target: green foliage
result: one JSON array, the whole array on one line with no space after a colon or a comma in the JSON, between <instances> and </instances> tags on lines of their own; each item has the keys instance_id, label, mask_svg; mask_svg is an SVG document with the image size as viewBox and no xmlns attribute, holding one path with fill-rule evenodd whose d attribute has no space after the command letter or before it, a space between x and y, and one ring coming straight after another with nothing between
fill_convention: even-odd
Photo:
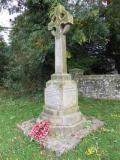
<instances>
[{"instance_id":1,"label":"green foliage","mask_svg":"<svg viewBox=\"0 0 120 160\"><path fill-rule=\"evenodd\" d=\"M96 57L90 57L89 55L83 54L85 55L81 55L79 58L79 59L74 58L76 59L74 59L72 58L68 60L68 65L69 69L77 68L82 69L83 69L85 73L89 70L91 65L93 65L96 61Z\"/></svg>"},{"instance_id":2,"label":"green foliage","mask_svg":"<svg viewBox=\"0 0 120 160\"><path fill-rule=\"evenodd\" d=\"M118 34L118 38L119 37L120 31L120 1L118 0L112 0L112 2L107 9L107 12L106 13L109 24L110 30L112 30L114 34Z\"/></svg>"},{"instance_id":3,"label":"green foliage","mask_svg":"<svg viewBox=\"0 0 120 160\"><path fill-rule=\"evenodd\" d=\"M120 54L120 1L118 0L113 0L107 11L107 15L109 24L110 31L111 31L110 33L111 39L110 39L113 44L111 48L113 50L111 51L115 53L113 54Z\"/></svg>"},{"instance_id":4,"label":"green foliage","mask_svg":"<svg viewBox=\"0 0 120 160\"><path fill-rule=\"evenodd\" d=\"M53 48L52 37L50 33L48 31L47 26L49 17L47 13L49 9L49 4L40 0L39 3L29 0L27 2L27 7L28 9L21 15L17 18L14 24L14 28L12 32L11 33L11 45L10 66L11 70L8 74L8 79L7 79L5 84L9 87L16 90L22 90L23 88L30 89L35 89L39 86L45 86L42 84L43 85L40 84L45 82L48 78L46 75L46 79L43 80L43 79L45 72L48 76L51 72L52 68L52 62L51 64L47 64L51 59L47 59L48 52L49 52L51 56L51 48ZM50 65L50 70L46 72L46 66L47 66Z\"/></svg>"},{"instance_id":5,"label":"green foliage","mask_svg":"<svg viewBox=\"0 0 120 160\"><path fill-rule=\"evenodd\" d=\"M82 10L80 5L79 10L77 10L77 12L75 16L74 34L74 40L76 40L80 45L86 42L91 42L91 41L95 42L96 41L103 45L103 44L105 45L107 43L108 39L109 32L107 24L105 20L101 17L100 16L99 6L92 4L94 5L89 8L83 8Z\"/></svg>"},{"instance_id":6,"label":"green foliage","mask_svg":"<svg viewBox=\"0 0 120 160\"><path fill-rule=\"evenodd\" d=\"M107 57L112 57L115 61L116 68L120 74L120 59L119 61L120 57L120 1L118 0L112 0L112 1L108 7L106 11L106 15L109 26L110 34L109 41L107 45L106 53Z\"/></svg>"},{"instance_id":7,"label":"green foliage","mask_svg":"<svg viewBox=\"0 0 120 160\"><path fill-rule=\"evenodd\" d=\"M5 82L6 87L8 87L15 90L21 90L25 89L30 90L35 90L38 88L44 87L45 81L49 79L50 74L54 72L54 40L51 34L48 30L48 24L50 20L49 17L49 13L51 6L55 5L58 1L37 0L35 1L31 0L27 0L26 6L27 8L23 14L16 18L16 19L13 26L13 30L10 35L11 39L10 50L11 48L10 61L10 70L8 74L7 78Z\"/></svg>"},{"instance_id":8,"label":"green foliage","mask_svg":"<svg viewBox=\"0 0 120 160\"><path fill-rule=\"evenodd\" d=\"M6 76L6 74L8 63L8 58L6 52L7 52L7 48L6 44L3 39L4 38L0 37L0 85L3 85L3 80Z\"/></svg>"},{"instance_id":9,"label":"green foliage","mask_svg":"<svg viewBox=\"0 0 120 160\"><path fill-rule=\"evenodd\" d=\"M119 23L118 25L119 19L119 14L115 16L115 14L113 13L117 3L113 1L112 5L106 8L102 8L102 12L99 2L95 3L92 1L88 1L86 0L81 2L78 0L75 5L73 2L72 4L67 1L63 0L27 0L25 4L26 9L25 9L24 13L17 17L13 25L13 30L10 35L11 40L10 49L10 67L9 65L10 70L8 73L8 78L6 81L6 86L14 89L19 90L23 88L29 89L30 88L44 87L45 81L49 79L50 74L54 72L54 38L48 30L48 24L50 21L50 17L53 13L54 7L59 3L63 4L69 12L73 15L74 19L74 24L71 29L67 37L67 57L72 60L69 60L69 67L74 66L73 67L89 69L90 65L94 63L96 59L90 56L86 57L86 61L83 57L77 61L74 58L73 54L80 55L82 54L82 51L75 48L75 44L78 44L79 46L83 46L87 43L98 43L101 47L105 48L108 43L110 39L109 34L114 33L114 37L112 41L114 45L111 46L117 50L120 45L116 44L117 38L119 42ZM73 52L72 46L75 50ZM112 50L116 53L115 49L114 50Z\"/></svg>"}]
</instances>

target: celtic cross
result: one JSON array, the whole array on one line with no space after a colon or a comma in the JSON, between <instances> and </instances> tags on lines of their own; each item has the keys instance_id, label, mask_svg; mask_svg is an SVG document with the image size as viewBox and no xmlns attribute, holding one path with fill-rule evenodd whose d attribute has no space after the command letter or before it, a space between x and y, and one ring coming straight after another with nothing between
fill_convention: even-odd
<instances>
[{"instance_id":1,"label":"celtic cross","mask_svg":"<svg viewBox=\"0 0 120 160\"><path fill-rule=\"evenodd\" d=\"M66 74L67 72L67 66L66 49L66 34L69 30L72 23L73 25L73 18L71 14L67 11L66 12L65 7L59 4L56 8L55 7L54 13L51 19L51 21L48 25L48 29L52 32L52 34L55 38L55 74Z\"/></svg>"}]
</instances>

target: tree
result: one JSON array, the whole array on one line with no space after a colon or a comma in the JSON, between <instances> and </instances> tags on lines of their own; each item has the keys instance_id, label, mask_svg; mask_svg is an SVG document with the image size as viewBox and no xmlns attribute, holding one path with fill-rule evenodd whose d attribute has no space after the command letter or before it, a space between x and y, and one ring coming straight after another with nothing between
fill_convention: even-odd
<instances>
[{"instance_id":1,"label":"tree","mask_svg":"<svg viewBox=\"0 0 120 160\"><path fill-rule=\"evenodd\" d=\"M15 2L14 0L0 0L0 10L4 9L8 9L10 14L13 14L15 12L20 12L24 7L25 9L26 1L24 0L17 0L15 5L14 1Z\"/></svg>"},{"instance_id":2,"label":"tree","mask_svg":"<svg viewBox=\"0 0 120 160\"><path fill-rule=\"evenodd\" d=\"M10 85L12 84L11 88L15 88L18 90L24 86L25 88L29 88L32 86L37 89L40 84L41 79L47 80L52 72L54 72L54 40L51 34L48 30L48 24L50 20L50 15L52 14L54 6L59 2L63 4L71 13L74 17L74 24L72 27L71 32L67 35L68 41L67 39L68 44L67 48L68 52L68 57L72 57L73 62L74 60L72 55L78 55L83 54L79 48L84 47L86 43L89 44L93 44L97 42L100 46L105 46L107 42L108 32L106 20L102 17L100 17L100 12L99 5L98 1L87 1L89 0L81 1L79 0L74 4L64 0L27 0L25 4L24 3L25 8L24 13L17 17L13 25L13 30L10 35L11 40L10 47L11 52L10 57L10 67L11 69L8 75L8 79L7 84ZM43 87L43 80L41 83ZM87 66L88 68L88 63Z\"/></svg>"},{"instance_id":3,"label":"tree","mask_svg":"<svg viewBox=\"0 0 120 160\"><path fill-rule=\"evenodd\" d=\"M111 0L113 1L109 4L106 15L107 16L107 20L109 24L110 36L109 41L107 45L106 54L107 57L110 57L114 59L115 60L116 68L120 74L120 1L118 0Z\"/></svg>"},{"instance_id":4,"label":"tree","mask_svg":"<svg viewBox=\"0 0 120 160\"><path fill-rule=\"evenodd\" d=\"M3 85L3 80L6 76L7 67L8 63L8 59L6 54L7 48L6 43L4 41L2 36L0 36L0 85Z\"/></svg>"},{"instance_id":5,"label":"tree","mask_svg":"<svg viewBox=\"0 0 120 160\"><path fill-rule=\"evenodd\" d=\"M27 3L27 9L23 14L18 17L13 25L13 30L11 33L11 43L10 48L11 46L10 66L11 70L8 75L8 80L5 85L13 85L9 87L19 90L23 88L23 87L27 89L29 88L34 89L39 88L40 83L41 81L43 87L43 79L47 79L50 74L52 69L53 63L49 62L51 61L50 57L49 60L48 58L51 52L51 49L53 45L51 38L52 38L51 34L46 30L48 30L47 26L49 19L49 14L48 16L50 5L49 7L49 3L42 1L38 1L41 3L36 3L32 0L28 0ZM47 69L46 71L46 66L48 66L49 70ZM49 55L47 54L48 52L49 50ZM46 74L46 77L43 76ZM51 57L53 57L54 53L53 55Z\"/></svg>"}]
</instances>

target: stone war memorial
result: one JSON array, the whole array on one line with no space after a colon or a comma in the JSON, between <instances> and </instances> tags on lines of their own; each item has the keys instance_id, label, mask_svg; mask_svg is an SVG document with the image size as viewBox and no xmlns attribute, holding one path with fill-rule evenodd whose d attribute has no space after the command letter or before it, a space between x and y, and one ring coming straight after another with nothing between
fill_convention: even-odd
<instances>
[{"instance_id":1,"label":"stone war memorial","mask_svg":"<svg viewBox=\"0 0 120 160\"><path fill-rule=\"evenodd\" d=\"M55 8L53 17L51 18L51 22L49 23L48 28L51 32L52 34L55 38L55 72L56 73L51 76L51 80L46 83L46 87L44 93L44 100L43 112L39 114L41 115L38 117L27 121L20 124L18 124L18 128L23 131L26 136L29 136L29 134L33 127L37 124L41 123L45 121L48 122L47 126L49 126L49 131L42 139L38 140L37 140L40 144L44 144L45 149L48 150L53 151L59 156L63 153L73 148L80 142L82 138L86 136L93 131L94 131L100 127L102 127L104 123L103 122L92 117L87 117L82 114L79 110L78 99L78 90L76 82L71 79L71 75L67 73L67 69L66 48L66 35L70 29L70 28L73 23L73 18L71 14L67 11L65 10L64 6L63 6L59 4L56 8ZM44 125L41 129L45 129Z\"/></svg>"}]
</instances>

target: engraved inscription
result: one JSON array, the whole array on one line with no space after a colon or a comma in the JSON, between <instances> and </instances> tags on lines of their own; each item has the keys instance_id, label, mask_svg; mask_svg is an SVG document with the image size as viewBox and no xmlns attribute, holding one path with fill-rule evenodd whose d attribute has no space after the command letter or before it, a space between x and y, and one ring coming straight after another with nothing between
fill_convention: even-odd
<instances>
[{"instance_id":1,"label":"engraved inscription","mask_svg":"<svg viewBox=\"0 0 120 160\"><path fill-rule=\"evenodd\" d=\"M50 86L46 88L45 93L45 102L46 106L56 109L64 109L76 106L78 106L78 92L76 84L69 83L71 84L66 84L62 87L54 85L50 85Z\"/></svg>"},{"instance_id":2,"label":"engraved inscription","mask_svg":"<svg viewBox=\"0 0 120 160\"><path fill-rule=\"evenodd\" d=\"M62 103L62 94L59 88L60 87L58 87L54 85L50 85L50 86L46 88L45 93L45 104L50 107L50 106L53 107L55 108L53 109L59 109L61 107Z\"/></svg>"},{"instance_id":3,"label":"engraved inscription","mask_svg":"<svg viewBox=\"0 0 120 160\"><path fill-rule=\"evenodd\" d=\"M77 106L78 104L78 94L77 87L73 85L74 86L66 86L64 87L63 96L63 107L66 108L74 106Z\"/></svg>"}]
</instances>

